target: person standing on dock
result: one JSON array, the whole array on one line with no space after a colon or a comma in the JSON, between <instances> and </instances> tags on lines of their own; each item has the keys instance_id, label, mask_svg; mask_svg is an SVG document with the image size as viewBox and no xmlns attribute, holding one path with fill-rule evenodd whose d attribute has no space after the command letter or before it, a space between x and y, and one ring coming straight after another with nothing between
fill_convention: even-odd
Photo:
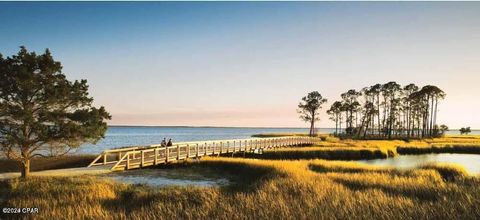
<instances>
[{"instance_id":1,"label":"person standing on dock","mask_svg":"<svg viewBox=\"0 0 480 220\"><path fill-rule=\"evenodd\" d=\"M167 145L166 140L166 138L164 138L161 142L161 146L164 147Z\"/></svg>"},{"instance_id":2,"label":"person standing on dock","mask_svg":"<svg viewBox=\"0 0 480 220\"><path fill-rule=\"evenodd\" d=\"M172 145L172 141L173 140L169 139L167 145L168 146L172 146L173 144Z\"/></svg>"}]
</instances>

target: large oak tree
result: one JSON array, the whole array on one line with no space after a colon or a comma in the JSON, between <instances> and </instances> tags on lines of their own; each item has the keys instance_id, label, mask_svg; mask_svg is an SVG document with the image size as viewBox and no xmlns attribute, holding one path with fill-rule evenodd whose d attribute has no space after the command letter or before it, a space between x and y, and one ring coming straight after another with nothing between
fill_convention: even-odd
<instances>
[{"instance_id":1,"label":"large oak tree","mask_svg":"<svg viewBox=\"0 0 480 220\"><path fill-rule=\"evenodd\" d=\"M106 120L112 118L103 107L97 108L92 105L93 98L89 97L87 81L83 80L68 81L62 71L62 66L60 62L54 60L48 49L42 54L38 55L34 52L28 52L25 47L21 47L17 55L4 58L0 53L0 148L8 158L16 160L22 165L22 177L26 178L30 171L30 160L37 156L53 156L63 154L74 148L79 147L82 143L89 142L94 143L104 136L107 127Z\"/></svg>"}]
</instances>

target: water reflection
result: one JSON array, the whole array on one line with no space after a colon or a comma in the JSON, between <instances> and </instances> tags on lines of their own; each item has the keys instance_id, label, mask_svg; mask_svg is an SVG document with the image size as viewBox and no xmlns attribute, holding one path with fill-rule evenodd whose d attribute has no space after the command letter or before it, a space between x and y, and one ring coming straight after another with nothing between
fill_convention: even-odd
<instances>
[{"instance_id":1,"label":"water reflection","mask_svg":"<svg viewBox=\"0 0 480 220\"><path fill-rule=\"evenodd\" d=\"M392 167L400 169L408 169L418 167L425 164L430 163L448 163L460 165L464 167L470 174L480 174L480 155L470 154L449 154L443 153L441 154L434 154L412 155L402 155L392 158L383 159L365 160L359 162L365 163L373 165L379 165Z\"/></svg>"},{"instance_id":2,"label":"water reflection","mask_svg":"<svg viewBox=\"0 0 480 220\"><path fill-rule=\"evenodd\" d=\"M182 168L176 169L145 169L133 170L121 172L115 172L104 176L106 177L120 182L131 184L144 184L152 186L168 186L172 185L181 186L188 186L192 185L197 186L222 186L230 184L229 180L225 178L211 175L208 173L193 172Z\"/></svg>"}]
</instances>

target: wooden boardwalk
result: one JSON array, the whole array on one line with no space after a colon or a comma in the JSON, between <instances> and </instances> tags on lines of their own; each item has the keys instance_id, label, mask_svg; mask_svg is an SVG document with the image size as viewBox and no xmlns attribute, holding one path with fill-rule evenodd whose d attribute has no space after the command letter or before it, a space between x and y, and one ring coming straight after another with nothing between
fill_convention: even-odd
<instances>
[{"instance_id":1,"label":"wooden boardwalk","mask_svg":"<svg viewBox=\"0 0 480 220\"><path fill-rule=\"evenodd\" d=\"M239 152L254 152L258 153L263 151L263 149L314 144L319 141L319 138L312 137L290 136L289 137L259 138L227 140L208 141L186 142L176 143L172 146L166 147L159 145L153 145L142 147L134 147L106 150L101 153L88 167L97 166L109 166L111 170L125 170L145 167L168 163L170 162L186 160L190 158L199 158L203 156L226 154L231 154Z\"/></svg>"}]
</instances>

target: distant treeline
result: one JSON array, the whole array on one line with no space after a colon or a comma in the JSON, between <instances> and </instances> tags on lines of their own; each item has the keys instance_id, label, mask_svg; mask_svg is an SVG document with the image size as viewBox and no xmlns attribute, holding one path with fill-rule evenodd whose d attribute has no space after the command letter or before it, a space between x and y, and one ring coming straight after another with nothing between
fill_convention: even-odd
<instances>
[{"instance_id":1,"label":"distant treeline","mask_svg":"<svg viewBox=\"0 0 480 220\"><path fill-rule=\"evenodd\" d=\"M403 87L399 84L395 82L389 82L385 84L377 84L364 88L359 91L353 89L341 94L341 101L335 101L327 112L335 123L335 135L340 136L359 138L377 138L381 139L402 138L419 138L440 136L449 128L444 125L438 126L436 122L437 118L438 106L439 101L445 98L446 93L436 86L428 85L421 88L414 84L409 84Z\"/></svg>"}]
</instances>

